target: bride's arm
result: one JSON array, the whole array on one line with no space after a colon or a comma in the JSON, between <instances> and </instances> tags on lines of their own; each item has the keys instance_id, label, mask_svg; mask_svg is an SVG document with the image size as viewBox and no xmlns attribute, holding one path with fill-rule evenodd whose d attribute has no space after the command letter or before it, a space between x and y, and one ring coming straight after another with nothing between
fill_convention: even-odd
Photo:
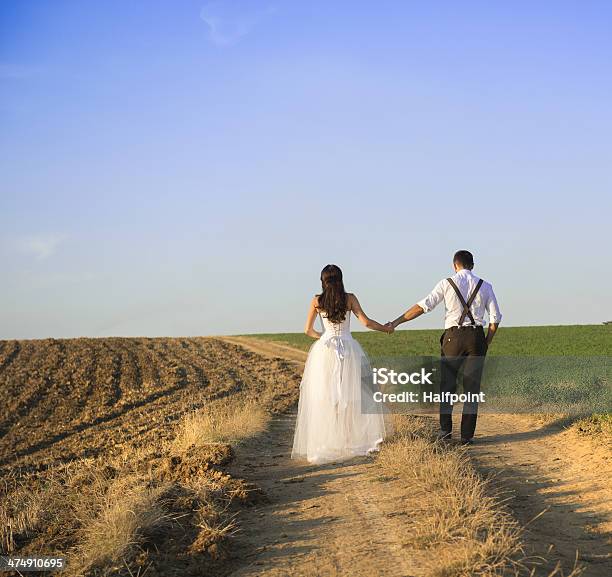
<instances>
[{"instance_id":1,"label":"bride's arm","mask_svg":"<svg viewBox=\"0 0 612 577\"><path fill-rule=\"evenodd\" d=\"M349 294L349 308L356 316L361 323L368 329L389 333L393 332L393 328L381 324L367 316L363 310L357 298L354 294Z\"/></svg>"},{"instance_id":2,"label":"bride's arm","mask_svg":"<svg viewBox=\"0 0 612 577\"><path fill-rule=\"evenodd\" d=\"M317 311L316 307L317 303L317 297L315 296L312 300L308 311L306 323L304 331L305 334L313 338L318 339L322 334L314 329L314 323L317 315Z\"/></svg>"}]
</instances>

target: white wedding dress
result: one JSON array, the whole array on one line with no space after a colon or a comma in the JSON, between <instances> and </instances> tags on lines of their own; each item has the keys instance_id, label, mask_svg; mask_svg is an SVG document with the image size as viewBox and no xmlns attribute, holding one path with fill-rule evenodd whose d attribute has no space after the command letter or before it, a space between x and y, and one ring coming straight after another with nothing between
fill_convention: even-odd
<instances>
[{"instance_id":1,"label":"white wedding dress","mask_svg":"<svg viewBox=\"0 0 612 577\"><path fill-rule=\"evenodd\" d=\"M312 463L322 463L342 460L376 451L385 436L385 423L381 409L373 408L371 387L372 371L368 358L360 345L350 334L350 320L351 312L347 311L345 320L340 323L333 323L320 314L325 332L312 346L309 352L301 382L298 411L291 457L295 459L306 459Z\"/></svg>"}]
</instances>

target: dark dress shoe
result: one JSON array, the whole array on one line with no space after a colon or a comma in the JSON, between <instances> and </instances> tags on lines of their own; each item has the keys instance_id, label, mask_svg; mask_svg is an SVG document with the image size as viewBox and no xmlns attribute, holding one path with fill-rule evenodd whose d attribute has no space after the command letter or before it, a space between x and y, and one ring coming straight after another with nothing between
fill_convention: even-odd
<instances>
[{"instance_id":1,"label":"dark dress shoe","mask_svg":"<svg viewBox=\"0 0 612 577\"><path fill-rule=\"evenodd\" d=\"M461 438L461 442L460 440L461 445L472 445L474 441L473 440L472 438Z\"/></svg>"},{"instance_id":2,"label":"dark dress shoe","mask_svg":"<svg viewBox=\"0 0 612 577\"><path fill-rule=\"evenodd\" d=\"M452 436L451 432L440 431L437 435L437 437L436 437L438 441L450 441L452 437Z\"/></svg>"}]
</instances>

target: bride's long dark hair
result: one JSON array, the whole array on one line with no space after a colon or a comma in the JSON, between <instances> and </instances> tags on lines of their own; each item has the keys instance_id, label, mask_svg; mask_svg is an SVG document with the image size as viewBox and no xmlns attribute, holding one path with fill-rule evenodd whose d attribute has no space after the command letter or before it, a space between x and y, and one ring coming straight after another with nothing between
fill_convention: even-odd
<instances>
[{"instance_id":1,"label":"bride's long dark hair","mask_svg":"<svg viewBox=\"0 0 612 577\"><path fill-rule=\"evenodd\" d=\"M318 297L318 308L325 313L328 319L332 322L337 323L341 322L345 319L347 310L347 294L344 289L342 271L337 265L329 264L324 267L321 273L322 292Z\"/></svg>"}]
</instances>

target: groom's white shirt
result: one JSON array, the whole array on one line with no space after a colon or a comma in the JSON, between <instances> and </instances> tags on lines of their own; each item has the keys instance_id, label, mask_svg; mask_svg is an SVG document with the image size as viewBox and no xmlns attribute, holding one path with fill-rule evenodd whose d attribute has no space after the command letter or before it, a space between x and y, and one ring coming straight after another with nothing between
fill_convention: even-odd
<instances>
[{"instance_id":1,"label":"groom's white shirt","mask_svg":"<svg viewBox=\"0 0 612 577\"><path fill-rule=\"evenodd\" d=\"M434 288L429 295L417 303L426 313L435 308L440 302L444 301L446 310L445 323L445 329L459 325L459 321L463 312L463 306L457 295L447 279L442 279ZM485 311L489 316L489 323L499 323L502 317L491 283L484 281L470 309L477 325L484 326ZM466 302L480 279L468 269L462 269L451 277L459 289ZM466 316L462 325L471 325L470 319Z\"/></svg>"}]
</instances>

